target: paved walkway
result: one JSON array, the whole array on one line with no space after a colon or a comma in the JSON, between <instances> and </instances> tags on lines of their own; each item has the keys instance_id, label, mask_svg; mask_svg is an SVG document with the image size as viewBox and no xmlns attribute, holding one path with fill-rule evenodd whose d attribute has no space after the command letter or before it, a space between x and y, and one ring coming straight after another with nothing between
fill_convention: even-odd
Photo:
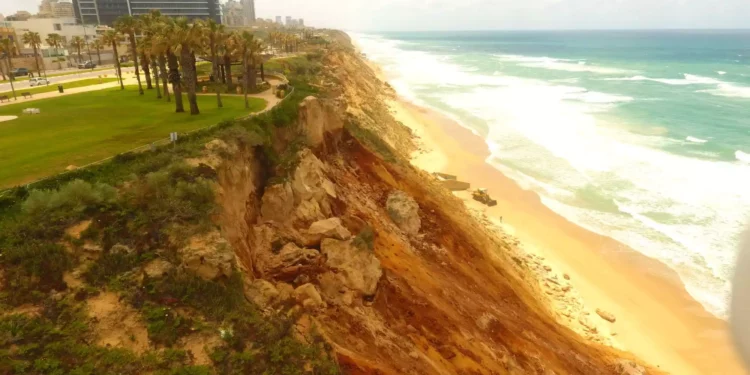
<instances>
[{"instance_id":1,"label":"paved walkway","mask_svg":"<svg viewBox=\"0 0 750 375\"><path fill-rule=\"evenodd\" d=\"M118 81L108 83L88 86L64 90L64 94L57 91L53 91L44 93L34 94L32 98L24 99L21 95L22 90L17 90L17 101L11 98L9 102L4 102L0 103L0 107L20 103L30 103L39 100L49 98L71 95L85 92L96 91L120 86ZM270 89L257 94L250 94L249 97L265 99L268 103L267 107L261 112L264 112L276 106L281 100L274 95L273 89ZM124 85L137 85L137 81L134 74L134 70L122 71L125 78ZM270 78L266 81L270 83L272 88L283 82L275 78ZM243 96L234 94L221 94L224 96ZM214 94L199 94L200 95L216 95ZM145 87L145 82L141 82L143 83ZM83 79L89 79L89 77ZM172 91L170 86L170 92Z\"/></svg>"}]
</instances>

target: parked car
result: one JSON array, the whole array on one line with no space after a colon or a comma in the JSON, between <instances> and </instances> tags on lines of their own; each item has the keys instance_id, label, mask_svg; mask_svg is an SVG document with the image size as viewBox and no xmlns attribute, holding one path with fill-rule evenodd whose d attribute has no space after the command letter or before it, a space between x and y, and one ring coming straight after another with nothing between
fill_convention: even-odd
<instances>
[{"instance_id":1,"label":"parked car","mask_svg":"<svg viewBox=\"0 0 750 375\"><path fill-rule=\"evenodd\" d=\"M81 69L88 69L95 68L96 66L96 64L91 61L86 61L79 64L78 63L78 68Z\"/></svg>"},{"instance_id":2,"label":"parked car","mask_svg":"<svg viewBox=\"0 0 750 375\"><path fill-rule=\"evenodd\" d=\"M42 77L35 77L37 78L32 78L29 80L30 84L31 87L38 86L42 86L47 85L50 83L46 78Z\"/></svg>"},{"instance_id":3,"label":"parked car","mask_svg":"<svg viewBox=\"0 0 750 375\"><path fill-rule=\"evenodd\" d=\"M17 68L11 71L11 75L15 77L21 76L25 76L29 75L29 70L26 68Z\"/></svg>"}]
</instances>

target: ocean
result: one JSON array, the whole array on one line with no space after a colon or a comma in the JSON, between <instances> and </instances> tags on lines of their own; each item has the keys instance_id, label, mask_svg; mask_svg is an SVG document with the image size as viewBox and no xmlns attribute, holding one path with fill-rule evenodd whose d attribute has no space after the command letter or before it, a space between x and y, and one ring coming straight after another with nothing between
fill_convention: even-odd
<instances>
[{"instance_id":1,"label":"ocean","mask_svg":"<svg viewBox=\"0 0 750 375\"><path fill-rule=\"evenodd\" d=\"M750 31L497 31L487 32L351 33L367 57L382 66L396 92L413 102L443 112L485 139L492 155L486 161L527 188L538 193L546 206L581 226L624 243L650 257L658 259L677 272L691 295L717 316L726 318L734 263L740 233L750 220Z\"/></svg>"}]
</instances>

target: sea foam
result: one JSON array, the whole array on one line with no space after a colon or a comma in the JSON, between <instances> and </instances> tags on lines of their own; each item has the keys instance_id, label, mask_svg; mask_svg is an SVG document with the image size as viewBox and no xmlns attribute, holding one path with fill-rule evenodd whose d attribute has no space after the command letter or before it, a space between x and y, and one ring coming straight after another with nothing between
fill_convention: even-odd
<instances>
[{"instance_id":1,"label":"sea foam","mask_svg":"<svg viewBox=\"0 0 750 375\"><path fill-rule=\"evenodd\" d=\"M477 72L465 68L473 62L456 63L426 52L402 49L399 44L374 41L375 54L365 49L378 63L391 67L399 82L398 92L405 91L419 98L420 102L449 114L465 127L484 137L492 152L488 162L519 182L523 187L537 192L545 205L574 222L593 231L612 237L651 257L661 260L679 274L689 292L709 310L718 316L725 317L736 235L747 217L750 195L744 193L750 185L750 155L739 150L735 155L741 162L702 158L669 152L663 147L667 134L642 134L628 130L631 126L639 128L649 124L617 124L612 109L630 101L642 99L611 92L588 91L578 81L554 82L506 75L504 66L507 62L570 69L591 67L574 60L508 55L487 55L487 59L499 60L497 66L486 66ZM629 76L614 79L638 81L652 80L669 85L716 85L727 84L713 78L687 74L680 79L653 79L633 73ZM705 141L692 135L687 142ZM441 88L441 83L449 83L450 87Z\"/></svg>"},{"instance_id":2,"label":"sea foam","mask_svg":"<svg viewBox=\"0 0 750 375\"><path fill-rule=\"evenodd\" d=\"M707 140L702 139L690 136L689 135L686 139L686 141L694 143L702 144L708 142Z\"/></svg>"}]
</instances>

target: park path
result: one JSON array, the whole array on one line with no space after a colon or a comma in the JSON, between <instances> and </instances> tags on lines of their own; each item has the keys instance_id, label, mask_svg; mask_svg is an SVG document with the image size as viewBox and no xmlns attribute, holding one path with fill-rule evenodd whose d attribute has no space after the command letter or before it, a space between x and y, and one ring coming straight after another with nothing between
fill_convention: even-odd
<instances>
[{"instance_id":1,"label":"park path","mask_svg":"<svg viewBox=\"0 0 750 375\"><path fill-rule=\"evenodd\" d=\"M108 83L88 86L64 90L62 94L56 91L34 94L32 98L28 98L24 99L20 94L25 90L16 90L17 96L17 101L11 98L9 102L4 102L0 103L0 107L20 103L28 103L31 105L34 101L43 99L77 94L87 92L101 90L120 86L118 81ZM265 109L256 113L263 113L275 107L281 100L275 96L273 88L282 83L286 83L285 81L275 78L268 78L267 80L271 85L272 88L260 93L247 95L250 97L263 99L267 101L267 105ZM124 85L137 85L137 80L134 74L134 70L124 70L123 75L125 78ZM222 94L222 96L243 96L234 94ZM214 94L203 94L199 93L199 95L216 95ZM89 79L89 77L83 79Z\"/></svg>"}]
</instances>

